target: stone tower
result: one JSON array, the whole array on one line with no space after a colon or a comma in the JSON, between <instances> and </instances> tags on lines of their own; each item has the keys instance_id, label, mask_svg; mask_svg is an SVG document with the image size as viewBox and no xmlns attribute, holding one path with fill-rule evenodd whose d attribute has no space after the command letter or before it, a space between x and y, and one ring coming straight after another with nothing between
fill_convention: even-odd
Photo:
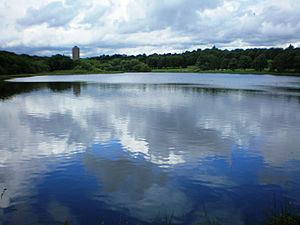
<instances>
[{"instance_id":1,"label":"stone tower","mask_svg":"<svg viewBox=\"0 0 300 225\"><path fill-rule=\"evenodd\" d=\"M76 46L72 48L72 59L74 60L78 60L80 57L80 49Z\"/></svg>"}]
</instances>

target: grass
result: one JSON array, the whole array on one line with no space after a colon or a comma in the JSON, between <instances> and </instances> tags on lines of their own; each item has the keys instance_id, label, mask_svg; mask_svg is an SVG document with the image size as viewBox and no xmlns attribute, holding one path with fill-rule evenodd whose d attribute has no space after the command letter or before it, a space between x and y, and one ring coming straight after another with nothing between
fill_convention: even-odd
<instances>
[{"instance_id":1,"label":"grass","mask_svg":"<svg viewBox=\"0 0 300 225\"><path fill-rule=\"evenodd\" d=\"M275 204L277 203L276 199L275 198L273 209L270 216L268 217L266 221L266 225L299 225L300 223L300 213L299 208L296 207L292 202L286 201L286 203L282 205Z\"/></svg>"},{"instance_id":2,"label":"grass","mask_svg":"<svg viewBox=\"0 0 300 225\"><path fill-rule=\"evenodd\" d=\"M271 211L271 213L267 218L264 224L267 225L300 225L300 210L293 203L289 202L279 205L278 206L277 201L274 197L274 203L273 208ZM204 216L207 220L207 222L205 223L197 223L194 225L217 225L222 223L220 222L219 222L215 219L212 220L208 215L204 204L203 211L204 209ZM173 218L173 214L166 213L165 217L162 217L162 221L158 223L164 225L172 225ZM0 200L1 200L4 194L7 189L5 187L2 191L2 192ZM70 221L66 220L62 225L71 225ZM100 222L101 225L105 225L104 222ZM129 225L127 221L124 225ZM121 222L119 222L118 225L121 225ZM139 224L134 224L137 225Z\"/></svg>"},{"instance_id":3,"label":"grass","mask_svg":"<svg viewBox=\"0 0 300 225\"><path fill-rule=\"evenodd\" d=\"M178 73L176 72L181 73L195 73L199 72L199 69L195 66L190 66L186 68L168 68L158 69L154 69L150 72L171 72Z\"/></svg>"},{"instance_id":4,"label":"grass","mask_svg":"<svg viewBox=\"0 0 300 225\"><path fill-rule=\"evenodd\" d=\"M266 225L300 225L300 216L289 214L285 214L283 215L279 215L271 217L265 224ZM218 225L223 223L213 222L208 222L206 223L197 223L194 225ZM165 223L161 223L161 225L172 225L172 221L166 220L166 222ZM67 221L66 221L61 225L71 225L71 223ZM127 221L124 225L130 225ZM102 225L106 225L103 222L99 224ZM136 225L142 225L140 224L133 224ZM122 224L118 224L116 225L120 225Z\"/></svg>"},{"instance_id":5,"label":"grass","mask_svg":"<svg viewBox=\"0 0 300 225\"><path fill-rule=\"evenodd\" d=\"M153 69L152 72L165 72L192 73L212 73L231 74L251 74L266 75L266 74L282 76L300 76L300 73L284 72L277 72L266 70L260 71L256 71L253 69L247 69L243 70L243 69L232 70L228 69L212 70L204 70L206 71L199 70L199 68L195 66L190 66L186 68L171 68L157 69Z\"/></svg>"},{"instance_id":6,"label":"grass","mask_svg":"<svg viewBox=\"0 0 300 225\"><path fill-rule=\"evenodd\" d=\"M300 225L300 211L297 213L295 213L296 207L289 203L290 204L284 206L280 208L276 208L276 204L270 216L267 217L267 218L263 224L268 225ZM205 213L204 218L205 216L207 220L206 222L196 223L193 225L217 225L222 224L222 222L209 218L208 215L205 209ZM170 225L174 224L175 225L175 223L173 223L173 215L171 214L164 217L161 222L157 222L153 224L166 225ZM66 221L61 225L71 225L70 221ZM130 225L127 221L123 224L119 223L115 225ZM100 225L107 225L103 222L101 222ZM254 223L246 223L250 225ZM132 224L135 225L142 225L140 224Z\"/></svg>"},{"instance_id":7,"label":"grass","mask_svg":"<svg viewBox=\"0 0 300 225\"><path fill-rule=\"evenodd\" d=\"M299 215L295 215L287 213L285 214L284 214L273 216L268 220L266 224L269 225L299 225L300 223L300 217Z\"/></svg>"},{"instance_id":8,"label":"grass","mask_svg":"<svg viewBox=\"0 0 300 225\"><path fill-rule=\"evenodd\" d=\"M267 70L261 71L255 71L254 69L250 69L242 70L243 69L233 70L226 69L218 70L211 70L203 71L199 70L199 68L195 66L190 66L186 68L170 68L158 69L154 69L150 72L157 73L162 73L166 72L173 73L211 73L218 74L216 73L227 74L259 74L263 75L266 74L282 76L300 76L300 73L282 72L283 73L277 72L272 72ZM38 76L47 75L61 75L82 74L109 74L124 73L121 71L104 71L96 70L98 71L76 70L61 70L59 71L45 72L41 73L29 74L4 75L0 75L0 81L3 80L14 78L23 77Z\"/></svg>"}]
</instances>

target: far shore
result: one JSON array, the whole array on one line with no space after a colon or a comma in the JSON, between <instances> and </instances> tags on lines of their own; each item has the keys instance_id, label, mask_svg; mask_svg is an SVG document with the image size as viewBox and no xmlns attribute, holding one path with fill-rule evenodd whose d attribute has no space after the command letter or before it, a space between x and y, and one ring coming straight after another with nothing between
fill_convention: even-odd
<instances>
[{"instance_id":1,"label":"far shore","mask_svg":"<svg viewBox=\"0 0 300 225\"><path fill-rule=\"evenodd\" d=\"M262 71L259 72L254 70L214 70L202 71L189 68L168 68L166 69L152 69L154 70L147 72L143 72L146 73L193 73L206 74L204 73L213 74L239 74L252 75L250 74L259 75L264 75L285 76L291 76L300 77L300 73L289 73L285 72L281 73L280 72ZM137 72L131 71L133 72L115 71L96 71L76 70L64 70L60 71L46 72L41 73L27 74L5 75L0 75L0 81L4 81L4 80L22 77L40 76L57 75L78 75L83 74L81 75L88 74L112 74L135 73L144 73L142 72Z\"/></svg>"}]
</instances>

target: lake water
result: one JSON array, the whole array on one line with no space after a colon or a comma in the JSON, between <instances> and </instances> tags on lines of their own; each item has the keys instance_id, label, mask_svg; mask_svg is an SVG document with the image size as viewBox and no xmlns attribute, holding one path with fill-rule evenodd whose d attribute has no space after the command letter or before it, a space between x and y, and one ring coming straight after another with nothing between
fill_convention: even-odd
<instances>
[{"instance_id":1,"label":"lake water","mask_svg":"<svg viewBox=\"0 0 300 225\"><path fill-rule=\"evenodd\" d=\"M67 220L71 225L84 224L165 224L170 221L174 224L218 223L227 224L262 224L269 215L289 205L292 210L300 205L300 77L279 77L266 75L192 74L153 74L149 73L133 74L98 75L46 76L14 79L0 84L0 225L62 224Z\"/></svg>"}]
</instances>

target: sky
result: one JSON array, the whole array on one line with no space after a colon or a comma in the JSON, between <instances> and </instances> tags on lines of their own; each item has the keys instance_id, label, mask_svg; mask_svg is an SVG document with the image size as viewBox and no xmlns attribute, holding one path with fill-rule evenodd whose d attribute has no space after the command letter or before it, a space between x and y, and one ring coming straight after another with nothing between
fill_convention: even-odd
<instances>
[{"instance_id":1,"label":"sky","mask_svg":"<svg viewBox=\"0 0 300 225\"><path fill-rule=\"evenodd\" d=\"M81 56L86 57L107 54L143 54L183 52L200 48L210 48L214 46L223 49L264 47L287 47L290 43L299 48L300 44L300 0L172 0L42 0L0 0L0 50L5 50L35 55L71 54L71 49L75 44L81 48Z\"/></svg>"}]
</instances>

